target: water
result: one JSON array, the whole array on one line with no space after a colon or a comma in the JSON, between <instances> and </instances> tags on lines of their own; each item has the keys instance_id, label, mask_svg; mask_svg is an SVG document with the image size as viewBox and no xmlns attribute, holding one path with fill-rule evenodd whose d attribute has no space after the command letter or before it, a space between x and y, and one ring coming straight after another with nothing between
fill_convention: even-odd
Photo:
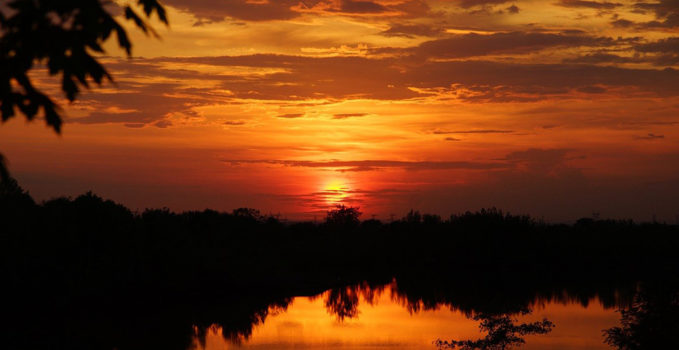
<instances>
[{"instance_id":1,"label":"water","mask_svg":"<svg viewBox=\"0 0 679 350\"><path fill-rule=\"evenodd\" d=\"M215 325L208 329L202 340L197 336L192 347L207 350L238 349L331 349L344 350L401 349L405 350L426 349L438 349L433 341L454 339L458 340L483 338L487 334L479 330L479 322L453 304L441 303L426 307L421 303L413 303L389 288L377 290L364 289L360 290L348 290L346 295L352 306L338 308L331 291L311 297L296 297L285 307L272 307L264 321L254 326L250 335L238 337L224 336L223 328ZM599 299L595 297L577 302L568 298L558 298L551 300L534 301L529 308L531 312L527 315L513 314L517 325L546 319L555 324L550 333L541 335L528 335L524 337L525 343L520 349L567 349L571 350L588 349L613 349L604 342L604 330L620 324L620 314L612 307L605 307ZM349 311L344 317L337 310Z\"/></svg>"}]
</instances>

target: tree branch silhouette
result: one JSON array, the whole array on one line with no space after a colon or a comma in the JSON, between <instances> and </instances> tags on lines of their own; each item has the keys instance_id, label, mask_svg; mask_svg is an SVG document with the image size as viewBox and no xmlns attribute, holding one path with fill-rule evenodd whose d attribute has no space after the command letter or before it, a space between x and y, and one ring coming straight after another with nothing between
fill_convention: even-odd
<instances>
[{"instance_id":1,"label":"tree branch silhouette","mask_svg":"<svg viewBox=\"0 0 679 350\"><path fill-rule=\"evenodd\" d=\"M63 122L62 111L52 98L33 84L28 72L43 64L51 76L61 77L61 89L69 101L75 101L82 87L89 88L91 80L100 86L104 80L113 81L111 76L95 55L104 53L103 45L115 32L118 46L131 56L132 45L125 30L112 14L120 5L104 0L11 0L0 7L0 113L3 123L20 112L30 121L38 117L43 118L48 126L59 135ZM136 0L137 4L148 19L155 13L159 20L168 25L166 11L158 0ZM158 37L157 33L129 4L122 8L125 19L131 21L145 33ZM0 156L0 181L4 181L9 176L4 158Z\"/></svg>"}]
</instances>

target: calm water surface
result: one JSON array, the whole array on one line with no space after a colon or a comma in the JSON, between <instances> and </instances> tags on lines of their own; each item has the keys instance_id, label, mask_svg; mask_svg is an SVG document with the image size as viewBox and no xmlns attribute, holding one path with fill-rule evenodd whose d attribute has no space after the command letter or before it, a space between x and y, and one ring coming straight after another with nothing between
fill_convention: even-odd
<instances>
[{"instance_id":1,"label":"calm water surface","mask_svg":"<svg viewBox=\"0 0 679 350\"><path fill-rule=\"evenodd\" d=\"M194 348L207 350L230 349L375 349L438 349L433 343L436 339L449 340L481 339L487 333L479 331L479 322L468 317L462 312L445 305L427 309L420 306L409 304L387 290L379 293L358 295L355 309L350 310L347 317L340 318L329 304L329 292L311 297L295 297L285 310L272 308L265 320L254 326L251 336L237 340L227 340L222 335L222 329L216 326L208 331L204 341L194 340ZM596 297L586 303L545 301L534 303L531 307L531 314L517 317L517 324L539 321L546 318L554 324L552 332L542 335L529 335L525 337L526 344L520 349L613 349L604 342L603 330L619 325L621 315L613 308L605 308Z\"/></svg>"}]
</instances>

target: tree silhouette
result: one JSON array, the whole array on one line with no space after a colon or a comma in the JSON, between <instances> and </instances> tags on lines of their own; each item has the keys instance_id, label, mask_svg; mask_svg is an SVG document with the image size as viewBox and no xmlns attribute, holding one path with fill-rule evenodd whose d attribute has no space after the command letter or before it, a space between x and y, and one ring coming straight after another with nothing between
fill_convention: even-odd
<instances>
[{"instance_id":1,"label":"tree silhouette","mask_svg":"<svg viewBox=\"0 0 679 350\"><path fill-rule=\"evenodd\" d=\"M359 218L362 213L358 210L361 208L348 207L344 205L337 205L336 208L327 212L326 223L333 226L350 227L354 227L358 226L360 222Z\"/></svg>"},{"instance_id":2,"label":"tree silhouette","mask_svg":"<svg viewBox=\"0 0 679 350\"><path fill-rule=\"evenodd\" d=\"M489 332L486 337L478 340L463 340L459 341L455 340L447 341L438 340L434 343L441 349L446 348L453 349L458 348L462 350L505 350L526 343L522 336L537 334L545 334L550 332L554 325L551 321L544 319L541 321L516 325L517 320L508 314L495 314L479 313L472 318L476 321L481 321L479 328L483 331ZM529 314L531 310L525 309L520 311L521 315Z\"/></svg>"},{"instance_id":3,"label":"tree silhouette","mask_svg":"<svg viewBox=\"0 0 679 350\"><path fill-rule=\"evenodd\" d=\"M131 56L132 45L125 30L111 13L120 9L115 3L101 0L11 0L0 7L0 113L3 123L20 111L29 121L41 116L56 133L60 133L62 124L62 114L58 105L46 94L41 91L32 83L29 72L38 65L44 65L51 76L61 76L61 89L72 103L82 87L89 88L90 80L99 85L105 80L113 81L111 76L94 55L104 53L103 44L112 34L116 34L118 45ZM136 0L147 18L155 13L162 22L168 23L164 7L156 0ZM157 36L152 27L128 5L122 8L125 19L130 20L145 33ZM0 155L0 181L8 178L6 162Z\"/></svg>"}]
</instances>

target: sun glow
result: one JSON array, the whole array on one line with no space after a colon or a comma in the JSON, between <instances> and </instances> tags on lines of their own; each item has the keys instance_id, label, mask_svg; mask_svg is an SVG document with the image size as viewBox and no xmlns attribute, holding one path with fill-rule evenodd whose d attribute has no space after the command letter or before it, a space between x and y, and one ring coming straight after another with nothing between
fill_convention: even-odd
<instances>
[{"instance_id":1,"label":"sun glow","mask_svg":"<svg viewBox=\"0 0 679 350\"><path fill-rule=\"evenodd\" d=\"M321 193L327 205L332 206L339 205L346 201L349 196L349 188L343 181L339 180L331 180L324 185Z\"/></svg>"}]
</instances>

